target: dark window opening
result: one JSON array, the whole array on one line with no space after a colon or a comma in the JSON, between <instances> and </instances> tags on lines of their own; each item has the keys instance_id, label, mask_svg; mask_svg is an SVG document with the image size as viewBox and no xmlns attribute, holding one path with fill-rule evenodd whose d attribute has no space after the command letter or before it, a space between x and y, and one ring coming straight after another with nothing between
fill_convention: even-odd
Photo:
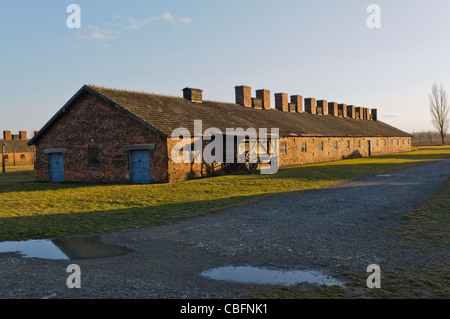
<instances>
[{"instance_id":1,"label":"dark window opening","mask_svg":"<svg viewBox=\"0 0 450 319\"><path fill-rule=\"evenodd\" d=\"M307 152L307 143L308 142L304 141L302 143L302 151L303 153Z\"/></svg>"},{"instance_id":2,"label":"dark window opening","mask_svg":"<svg viewBox=\"0 0 450 319\"><path fill-rule=\"evenodd\" d=\"M93 167L100 165L99 154L99 149L97 148L88 148L88 166Z\"/></svg>"},{"instance_id":3,"label":"dark window opening","mask_svg":"<svg viewBox=\"0 0 450 319\"><path fill-rule=\"evenodd\" d=\"M319 142L319 151L323 152L323 142Z\"/></svg>"},{"instance_id":4,"label":"dark window opening","mask_svg":"<svg viewBox=\"0 0 450 319\"><path fill-rule=\"evenodd\" d=\"M25 159L25 154L20 154L20 158L23 159Z\"/></svg>"},{"instance_id":5,"label":"dark window opening","mask_svg":"<svg viewBox=\"0 0 450 319\"><path fill-rule=\"evenodd\" d=\"M336 140L334 143L334 150L337 151L338 149L338 143Z\"/></svg>"},{"instance_id":6,"label":"dark window opening","mask_svg":"<svg viewBox=\"0 0 450 319\"><path fill-rule=\"evenodd\" d=\"M350 150L350 146L351 146L350 140L347 140L347 149Z\"/></svg>"}]
</instances>

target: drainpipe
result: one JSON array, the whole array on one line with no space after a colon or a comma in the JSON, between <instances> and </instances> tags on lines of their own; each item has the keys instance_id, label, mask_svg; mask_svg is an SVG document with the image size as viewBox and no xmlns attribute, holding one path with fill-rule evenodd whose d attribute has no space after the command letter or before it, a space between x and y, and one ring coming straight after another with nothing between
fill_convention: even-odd
<instances>
[{"instance_id":1,"label":"drainpipe","mask_svg":"<svg viewBox=\"0 0 450 319\"><path fill-rule=\"evenodd\" d=\"M6 145L7 144L3 144L2 147L2 173L5 173L5 164L4 153L4 149Z\"/></svg>"}]
</instances>

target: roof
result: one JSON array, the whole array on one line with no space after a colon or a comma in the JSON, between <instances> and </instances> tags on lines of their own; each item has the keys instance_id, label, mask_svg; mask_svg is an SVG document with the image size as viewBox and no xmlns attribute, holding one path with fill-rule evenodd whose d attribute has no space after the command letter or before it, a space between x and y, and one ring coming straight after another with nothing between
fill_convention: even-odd
<instances>
[{"instance_id":1,"label":"roof","mask_svg":"<svg viewBox=\"0 0 450 319\"><path fill-rule=\"evenodd\" d=\"M174 129L182 127L189 129L193 134L194 120L202 120L203 129L215 127L225 132L227 128L268 128L279 128L280 137L295 136L351 137L385 137L394 136L399 137L412 135L380 121L373 121L332 116L314 115L305 112L301 113L283 112L275 109L265 110L244 107L238 104L203 100L203 103L195 103L180 97L168 96L148 93L111 89L89 85L84 85L78 92L39 132L28 144L33 144L60 115L75 102L80 95L87 92L97 95L112 105L120 109L138 121L168 138Z\"/></svg>"},{"instance_id":2,"label":"roof","mask_svg":"<svg viewBox=\"0 0 450 319\"><path fill-rule=\"evenodd\" d=\"M33 152L33 148L31 147L26 144L30 141L28 140L8 140L0 139L0 147L5 144L6 144L5 148L5 152L8 153L14 153L12 152L20 153ZM1 153L1 148L0 151Z\"/></svg>"}]
</instances>

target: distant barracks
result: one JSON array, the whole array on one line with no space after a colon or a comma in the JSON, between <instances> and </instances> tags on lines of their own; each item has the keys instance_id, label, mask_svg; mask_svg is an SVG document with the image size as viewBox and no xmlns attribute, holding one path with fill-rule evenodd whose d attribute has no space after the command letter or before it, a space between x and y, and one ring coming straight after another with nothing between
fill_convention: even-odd
<instances>
[{"instance_id":1,"label":"distant barracks","mask_svg":"<svg viewBox=\"0 0 450 319\"><path fill-rule=\"evenodd\" d=\"M256 90L256 97L252 97L251 88L247 86L235 86L236 104L203 100L201 90L188 88L183 89L183 97L176 97L112 89L85 85L70 99L27 144L36 146L36 160L35 167L38 180L57 182L69 181L80 182L104 182L151 183L172 182L226 173L229 169L223 162L210 164L192 162L176 164L171 157L171 149L180 141L171 139L172 130L182 127L193 132L194 120L202 120L203 128L217 128L224 132L229 128L256 128L279 128L279 163L280 167L408 151L412 150L411 135L377 120L377 110L302 97L298 95L289 96L283 92L275 94L275 108L271 108L270 90Z\"/></svg>"}]
</instances>

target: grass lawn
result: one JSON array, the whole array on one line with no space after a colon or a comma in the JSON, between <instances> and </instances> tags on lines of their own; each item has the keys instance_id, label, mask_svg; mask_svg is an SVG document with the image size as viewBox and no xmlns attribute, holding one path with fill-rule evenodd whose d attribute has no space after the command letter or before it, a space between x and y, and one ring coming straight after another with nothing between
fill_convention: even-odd
<instances>
[{"instance_id":1,"label":"grass lawn","mask_svg":"<svg viewBox=\"0 0 450 319\"><path fill-rule=\"evenodd\" d=\"M70 235L113 231L123 229L163 224L213 213L239 205L250 203L271 196L327 187L331 185L368 175L385 173L395 170L420 165L436 160L450 159L450 146L431 146L422 148L418 151L393 155L356 159L286 168L273 175L248 174L223 176L171 184L139 185L99 185L68 183L60 184L34 182L35 177L31 166L7 167L7 174L0 174L0 240L20 240L32 238L56 238Z\"/></svg>"}]
</instances>

